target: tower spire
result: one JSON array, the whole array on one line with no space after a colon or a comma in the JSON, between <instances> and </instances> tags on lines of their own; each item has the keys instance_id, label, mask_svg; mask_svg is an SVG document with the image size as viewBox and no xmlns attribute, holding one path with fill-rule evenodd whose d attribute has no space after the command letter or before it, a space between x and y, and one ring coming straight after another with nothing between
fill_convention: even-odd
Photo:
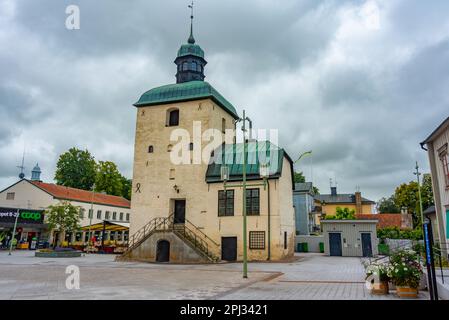
<instances>
[{"instance_id":1,"label":"tower spire","mask_svg":"<svg viewBox=\"0 0 449 320\"><path fill-rule=\"evenodd\" d=\"M195 40L193 36L193 20L194 16L193 13L194 8L194 4L193 0L192 0L191 4L187 6L191 9L191 14L190 19L191 17L190 35L188 39L188 43L190 44L194 44L195 42Z\"/></svg>"}]
</instances>

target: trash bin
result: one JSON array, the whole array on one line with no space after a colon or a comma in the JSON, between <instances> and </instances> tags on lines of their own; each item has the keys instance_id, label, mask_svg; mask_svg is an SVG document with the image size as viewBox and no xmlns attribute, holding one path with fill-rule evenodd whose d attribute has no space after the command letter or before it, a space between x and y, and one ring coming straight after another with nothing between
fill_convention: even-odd
<instances>
[{"instance_id":1,"label":"trash bin","mask_svg":"<svg viewBox=\"0 0 449 320\"><path fill-rule=\"evenodd\" d=\"M308 252L308 243L302 243L302 246L303 252Z\"/></svg>"},{"instance_id":2,"label":"trash bin","mask_svg":"<svg viewBox=\"0 0 449 320\"><path fill-rule=\"evenodd\" d=\"M302 252L302 243L297 243L297 252Z\"/></svg>"},{"instance_id":3,"label":"trash bin","mask_svg":"<svg viewBox=\"0 0 449 320\"><path fill-rule=\"evenodd\" d=\"M319 244L320 253L324 253L324 244L325 243L321 242Z\"/></svg>"}]
</instances>

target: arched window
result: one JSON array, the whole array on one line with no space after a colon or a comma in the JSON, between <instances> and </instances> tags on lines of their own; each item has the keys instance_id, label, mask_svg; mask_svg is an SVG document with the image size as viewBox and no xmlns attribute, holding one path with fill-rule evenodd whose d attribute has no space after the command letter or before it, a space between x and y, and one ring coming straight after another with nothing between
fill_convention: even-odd
<instances>
[{"instance_id":1,"label":"arched window","mask_svg":"<svg viewBox=\"0 0 449 320\"><path fill-rule=\"evenodd\" d=\"M153 153L153 147L151 144L148 148L148 153Z\"/></svg>"},{"instance_id":2,"label":"arched window","mask_svg":"<svg viewBox=\"0 0 449 320\"><path fill-rule=\"evenodd\" d=\"M194 144L192 143L190 143L189 146L189 150L192 151L193 151Z\"/></svg>"},{"instance_id":3,"label":"arched window","mask_svg":"<svg viewBox=\"0 0 449 320\"><path fill-rule=\"evenodd\" d=\"M171 152L173 147L170 143L167 147L167 152Z\"/></svg>"},{"instance_id":4,"label":"arched window","mask_svg":"<svg viewBox=\"0 0 449 320\"><path fill-rule=\"evenodd\" d=\"M179 124L179 109L171 109L167 110L167 116L166 125L169 126L178 126Z\"/></svg>"}]
</instances>

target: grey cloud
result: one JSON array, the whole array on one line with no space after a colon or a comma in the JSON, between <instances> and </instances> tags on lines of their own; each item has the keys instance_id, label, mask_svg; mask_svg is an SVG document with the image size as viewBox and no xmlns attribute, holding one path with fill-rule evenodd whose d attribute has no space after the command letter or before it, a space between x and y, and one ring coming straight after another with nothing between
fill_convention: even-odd
<instances>
[{"instance_id":1,"label":"grey cloud","mask_svg":"<svg viewBox=\"0 0 449 320\"><path fill-rule=\"evenodd\" d=\"M244 107L259 128L278 128L280 144L295 158L302 151L313 149L313 180L324 193L328 190L329 178L337 177L341 192L352 192L358 184L365 196L375 200L392 192L396 185L411 180L414 161L418 160L428 170L426 154L417 145L447 115L448 57L448 38L446 16L448 1L377 1L381 10L381 30L366 32L355 26L346 38L339 35L340 27L359 17L342 17L341 10L359 9L366 1L317 1L313 0L276 2L257 0L241 2L233 0L222 2L197 2L194 31L197 42L205 51L208 62L206 78L241 111ZM61 1L47 0L31 1L17 0L14 17L0 33L0 45L5 49L0 54L0 115L10 125L0 128L0 152L6 155L0 161L0 188L15 180L24 142L27 146L27 170L39 161L46 180L52 180L57 156L72 146L87 148L99 159L116 161L123 172L130 177L132 173L135 115L133 104L145 90L174 81L175 67L173 63L177 49L187 40L189 24L187 2L175 2L136 0L132 2L107 0L91 1L85 0ZM81 31L65 30L65 6L78 3L81 10ZM310 159L297 166L310 178ZM348 59L341 61L334 58L336 47Z\"/></svg>"}]
</instances>

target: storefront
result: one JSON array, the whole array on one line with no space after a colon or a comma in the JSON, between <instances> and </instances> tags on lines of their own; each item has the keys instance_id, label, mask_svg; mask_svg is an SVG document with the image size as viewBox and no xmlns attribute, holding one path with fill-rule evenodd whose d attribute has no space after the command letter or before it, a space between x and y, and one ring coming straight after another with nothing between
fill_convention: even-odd
<instances>
[{"instance_id":1,"label":"storefront","mask_svg":"<svg viewBox=\"0 0 449 320\"><path fill-rule=\"evenodd\" d=\"M17 219L17 223L15 237L17 240L17 249L36 249L39 245L43 246L47 239L47 227L44 223L44 214L43 210L24 209L6 208L0 207L0 232L1 238L0 248L8 248L12 238L13 228Z\"/></svg>"}]
</instances>

